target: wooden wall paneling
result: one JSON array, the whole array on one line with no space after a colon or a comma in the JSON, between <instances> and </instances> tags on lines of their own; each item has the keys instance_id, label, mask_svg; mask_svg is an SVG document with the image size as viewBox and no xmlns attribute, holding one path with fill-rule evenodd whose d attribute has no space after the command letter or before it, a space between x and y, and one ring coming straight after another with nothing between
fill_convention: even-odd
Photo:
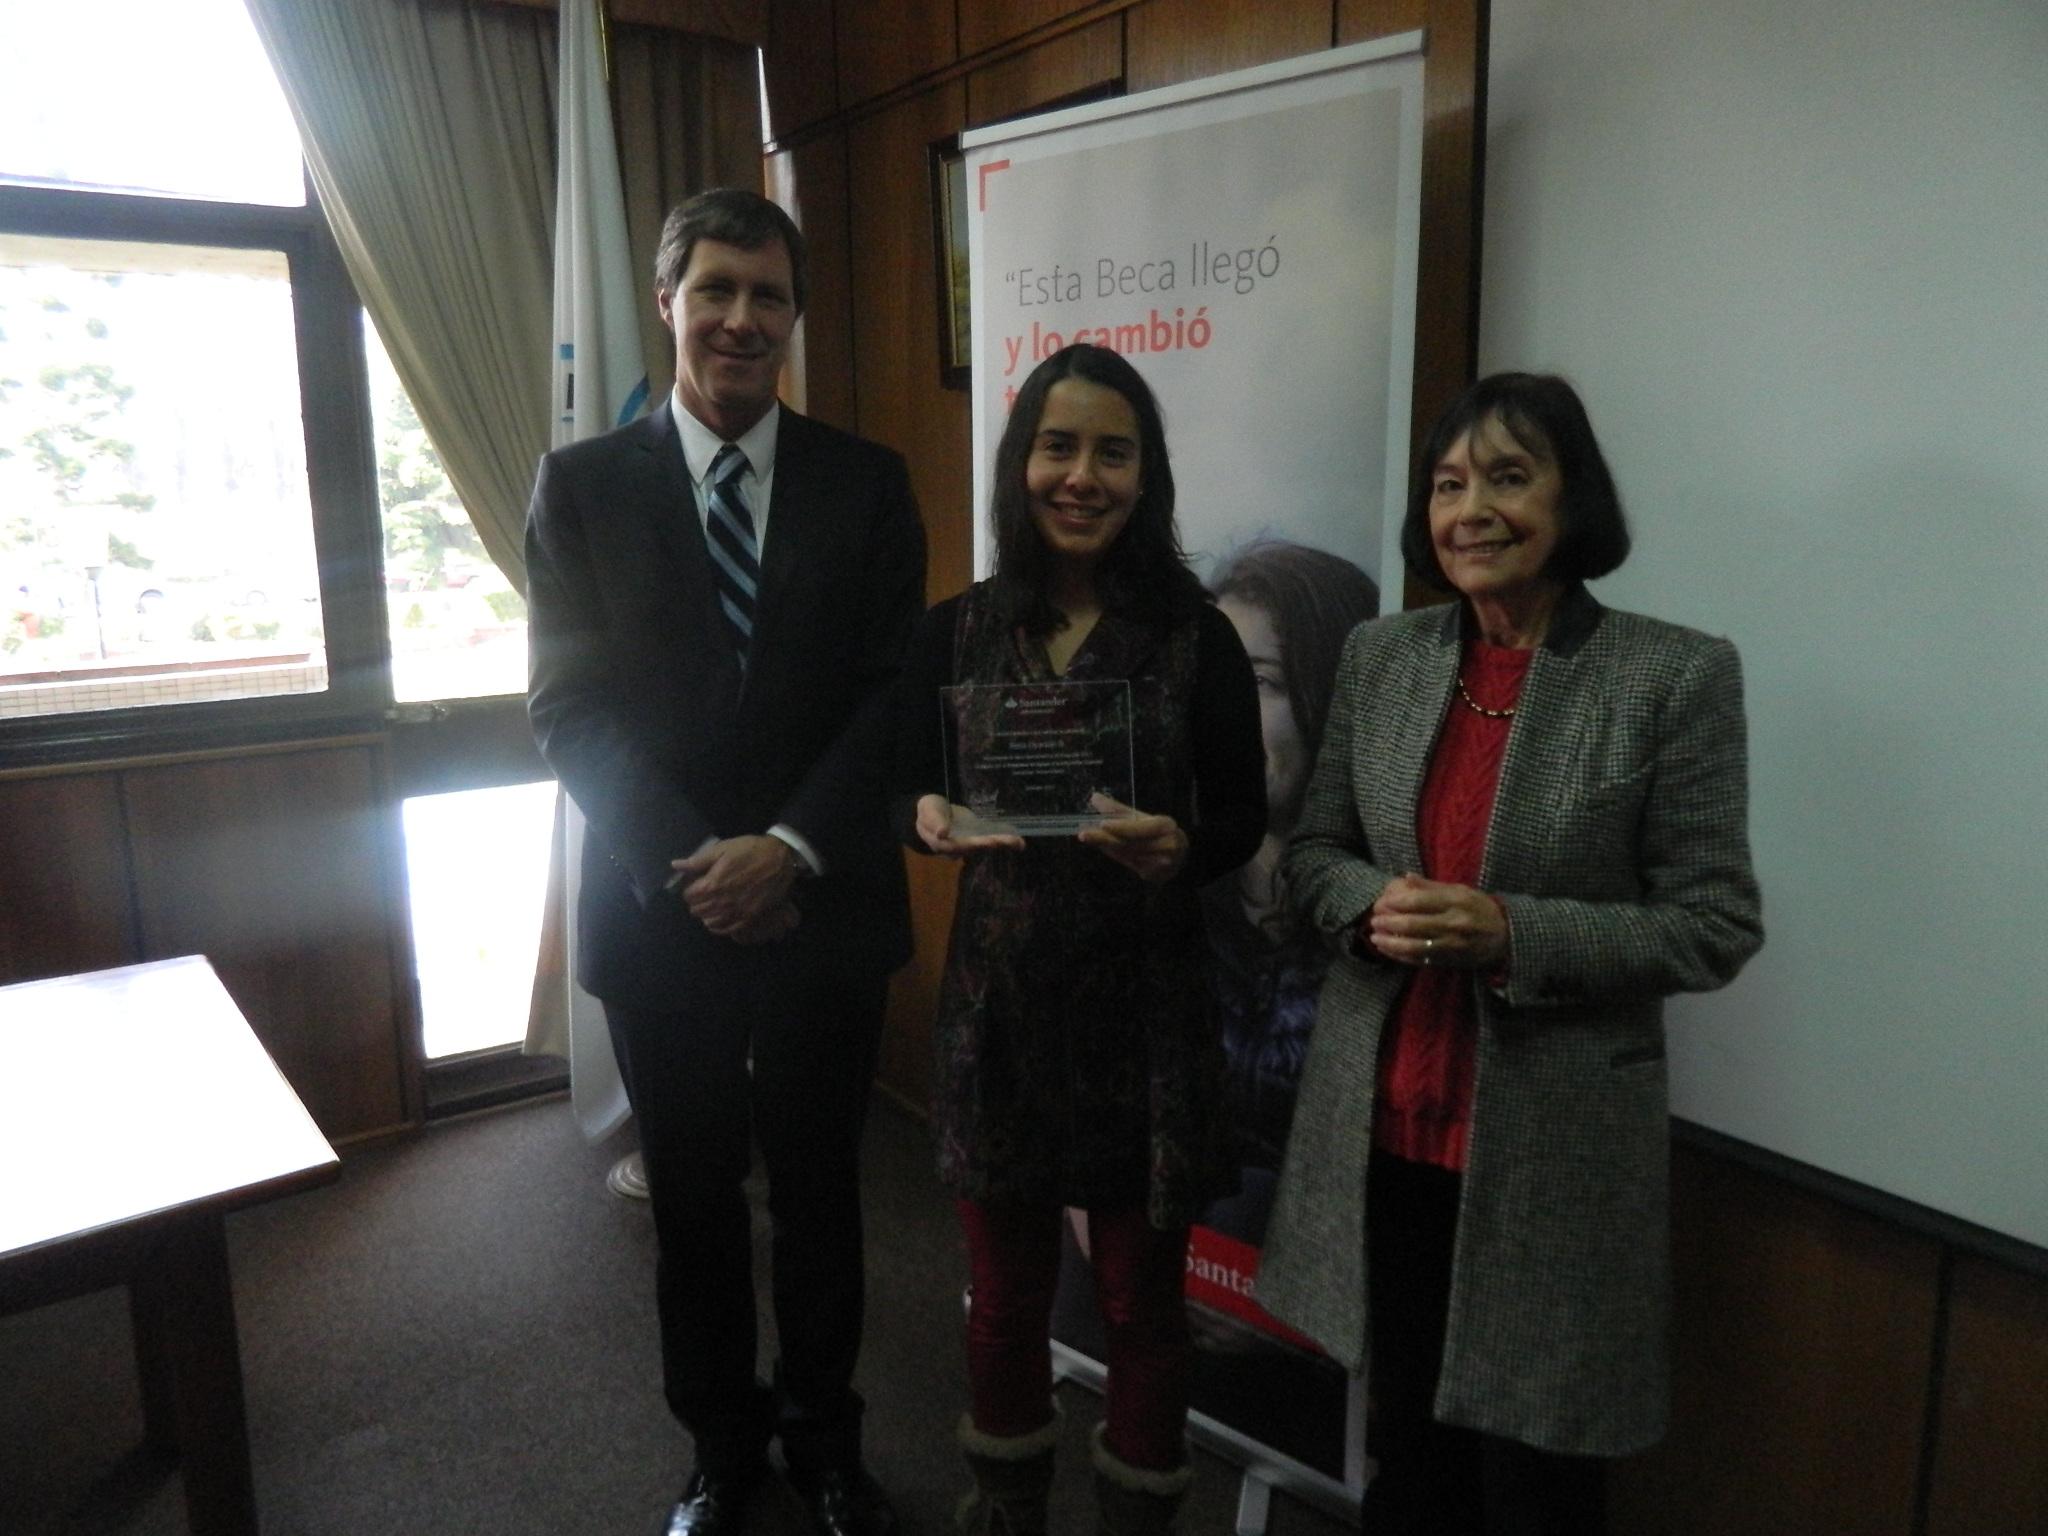
<instances>
[{"instance_id":1,"label":"wooden wall paneling","mask_svg":"<svg viewBox=\"0 0 2048 1536\"><path fill-rule=\"evenodd\" d=\"M1673 1428L1663 1447L1619 1466L1611 1482L1612 1529L1630 1536L1799 1536L1910 1536L1934 1335L1939 1255L1938 1244L1700 1151L1680 1147L1674 1155L1675 1377Z\"/></svg>"},{"instance_id":2,"label":"wooden wall paneling","mask_svg":"<svg viewBox=\"0 0 2048 1536\"><path fill-rule=\"evenodd\" d=\"M1428 25L1433 0L1337 0L1335 38L1339 46L1390 35Z\"/></svg>"},{"instance_id":3,"label":"wooden wall paneling","mask_svg":"<svg viewBox=\"0 0 2048 1536\"><path fill-rule=\"evenodd\" d=\"M1425 26L1428 32L1424 94L1425 123L1415 419L1425 429L1469 382L1477 348L1477 298L1479 277L1487 18L1489 0L1340 0L1337 39L1340 46Z\"/></svg>"},{"instance_id":4,"label":"wooden wall paneling","mask_svg":"<svg viewBox=\"0 0 2048 1536\"><path fill-rule=\"evenodd\" d=\"M387 868L395 810L381 793L373 748L358 745L135 769L123 775L145 957L204 954L327 1136L348 1137L398 1126L408 1118L402 1030L411 1010L400 1007L393 943L405 920L403 908L392 910L395 873Z\"/></svg>"},{"instance_id":5,"label":"wooden wall paneling","mask_svg":"<svg viewBox=\"0 0 2048 1536\"><path fill-rule=\"evenodd\" d=\"M1336 42L1341 46L1422 27L1427 29L1424 81L1425 136L1423 150L1416 351L1413 381L1411 444L1418 446L1433 422L1471 380L1476 365L1489 0L1338 0ZM1406 605L1442 600L1444 594L1413 581L1406 580Z\"/></svg>"},{"instance_id":6,"label":"wooden wall paneling","mask_svg":"<svg viewBox=\"0 0 2048 1536\"><path fill-rule=\"evenodd\" d=\"M927 160L929 145L961 130L965 107L965 84L957 81L915 96L855 124L848 133L849 185L861 189L849 209L855 378L859 432L906 454L932 548L927 588L934 599L960 591L970 578L971 556L970 397L939 384L935 253Z\"/></svg>"},{"instance_id":7,"label":"wooden wall paneling","mask_svg":"<svg viewBox=\"0 0 2048 1536\"><path fill-rule=\"evenodd\" d=\"M859 431L906 454L929 540L928 595L934 599L963 589L971 575L970 407L967 394L940 386L934 246L927 157L929 145L960 130L965 114L965 82L956 81L911 98L855 124L848 132L849 185L861 189L849 206L855 382ZM928 1104L931 1078L930 1025L952 908L952 871L929 867L938 862L909 854L917 959L894 982L879 1069L883 1084L913 1106Z\"/></svg>"},{"instance_id":8,"label":"wooden wall paneling","mask_svg":"<svg viewBox=\"0 0 2048 1536\"><path fill-rule=\"evenodd\" d=\"M786 139L795 131L833 115L838 106L834 0L768 0L768 40L762 55L768 105L768 132L771 139Z\"/></svg>"},{"instance_id":9,"label":"wooden wall paneling","mask_svg":"<svg viewBox=\"0 0 2048 1536\"><path fill-rule=\"evenodd\" d=\"M799 411L847 430L855 429L857 414L853 380L853 316L846 146L844 130L835 129L794 149L770 156L767 169L769 195L789 211L804 233L807 247L808 289L806 309L792 354L791 369L795 384L788 397Z\"/></svg>"},{"instance_id":10,"label":"wooden wall paneling","mask_svg":"<svg viewBox=\"0 0 2048 1536\"><path fill-rule=\"evenodd\" d=\"M73 773L48 777L0 780L0 984L114 967L142 958L134 926L118 782L112 773Z\"/></svg>"},{"instance_id":11,"label":"wooden wall paneling","mask_svg":"<svg viewBox=\"0 0 2048 1536\"><path fill-rule=\"evenodd\" d=\"M1952 1273L1944 1376L1941 1384L1937 1442L1931 1475L1926 1536L1955 1536L2048 1531L2048 1414L2042 1406L2048 1388L2048 1280L1974 1257L1958 1257Z\"/></svg>"},{"instance_id":12,"label":"wooden wall paneling","mask_svg":"<svg viewBox=\"0 0 2048 1536\"><path fill-rule=\"evenodd\" d=\"M1075 30L970 74L967 80L967 121L975 127L1016 117L1051 102L1118 80L1123 75L1123 17L1115 16Z\"/></svg>"},{"instance_id":13,"label":"wooden wall paneling","mask_svg":"<svg viewBox=\"0 0 2048 1536\"><path fill-rule=\"evenodd\" d=\"M1091 0L964 0L960 7L960 47L962 56L967 57L996 46L1083 9Z\"/></svg>"},{"instance_id":14,"label":"wooden wall paneling","mask_svg":"<svg viewBox=\"0 0 2048 1536\"><path fill-rule=\"evenodd\" d=\"M750 46L759 46L769 27L764 13L770 0L604 0L605 13L612 24L634 24L724 38ZM522 5L534 9L559 10L559 0L495 0L495 3Z\"/></svg>"},{"instance_id":15,"label":"wooden wall paneling","mask_svg":"<svg viewBox=\"0 0 2048 1536\"><path fill-rule=\"evenodd\" d=\"M1224 5L1212 0L1150 0L1127 11L1127 88L1132 92L1193 80L1329 48L1334 20L1330 0L1261 0L1257 5Z\"/></svg>"},{"instance_id":16,"label":"wooden wall paneling","mask_svg":"<svg viewBox=\"0 0 2048 1536\"><path fill-rule=\"evenodd\" d=\"M399 1122L414 1127L425 1121L427 1103L426 1055L418 954L413 927L404 801L419 792L401 776L390 733L367 750L372 804L383 809L372 815L363 835L373 851L383 881L375 894L361 893L366 912L372 904L383 914L378 921L387 944L391 994L390 1038L398 1053ZM522 705L517 711L518 722L526 727L535 771L493 781L497 784L530 783L553 778L531 740L531 728ZM565 931L554 935L556 965L568 966ZM365 1029L366 1050L382 1050L385 1036L377 1031ZM471 782L447 786L458 791L486 786ZM371 1128L380 1131L391 1129L392 1121ZM526 1020L513 1021L523 1031Z\"/></svg>"},{"instance_id":17,"label":"wooden wall paneling","mask_svg":"<svg viewBox=\"0 0 2048 1536\"><path fill-rule=\"evenodd\" d=\"M954 63L959 57L954 0L837 0L838 92L842 109L850 108Z\"/></svg>"}]
</instances>

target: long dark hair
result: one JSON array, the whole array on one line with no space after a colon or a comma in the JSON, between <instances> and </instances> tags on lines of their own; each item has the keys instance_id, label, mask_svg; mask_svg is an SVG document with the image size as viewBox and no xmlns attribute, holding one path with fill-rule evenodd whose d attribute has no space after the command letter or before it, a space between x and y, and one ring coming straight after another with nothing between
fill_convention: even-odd
<instances>
[{"instance_id":1,"label":"long dark hair","mask_svg":"<svg viewBox=\"0 0 2048 1536\"><path fill-rule=\"evenodd\" d=\"M1137 370L1116 352L1089 344L1074 344L1057 351L1034 368L1017 393L995 455L991 512L995 550L991 585L1005 621L1036 637L1064 628L1064 618L1047 597L1052 563L1034 522L1025 473L1048 395L1053 386L1071 376L1113 391L1130 404L1138 422L1141 493L1122 532L1103 557L1095 579L1104 608L1152 622L1172 622L1195 612L1207 597L1184 556L1174 518L1175 490L1162 414L1153 393Z\"/></svg>"}]
</instances>

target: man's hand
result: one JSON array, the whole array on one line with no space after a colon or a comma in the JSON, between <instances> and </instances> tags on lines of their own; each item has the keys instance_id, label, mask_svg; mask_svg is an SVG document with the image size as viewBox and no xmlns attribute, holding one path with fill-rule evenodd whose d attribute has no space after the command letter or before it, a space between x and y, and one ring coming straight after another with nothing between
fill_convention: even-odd
<instances>
[{"instance_id":1,"label":"man's hand","mask_svg":"<svg viewBox=\"0 0 2048 1536\"><path fill-rule=\"evenodd\" d=\"M714 935L750 944L782 937L794 926L794 909L789 899L797 877L797 854L790 845L771 835L756 834L718 840L687 858L673 861L672 867L682 878L680 894L688 910ZM789 919L776 918L777 912L789 907Z\"/></svg>"}]
</instances>

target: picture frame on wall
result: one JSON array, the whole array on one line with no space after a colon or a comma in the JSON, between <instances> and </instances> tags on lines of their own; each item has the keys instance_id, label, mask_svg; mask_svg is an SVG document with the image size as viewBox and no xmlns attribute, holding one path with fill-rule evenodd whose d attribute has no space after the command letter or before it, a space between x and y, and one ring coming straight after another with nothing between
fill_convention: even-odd
<instances>
[{"instance_id":1,"label":"picture frame on wall","mask_svg":"<svg viewBox=\"0 0 2048 1536\"><path fill-rule=\"evenodd\" d=\"M943 388L965 390L970 386L971 326L966 165L957 133L932 144L928 153L934 238L940 379Z\"/></svg>"},{"instance_id":2,"label":"picture frame on wall","mask_svg":"<svg viewBox=\"0 0 2048 1536\"><path fill-rule=\"evenodd\" d=\"M966 165L959 135L955 133L928 145L930 200L933 223L940 374L942 388L964 390L970 388L972 351L968 225L968 187ZM995 121L1005 122L1123 96L1125 82L1116 76Z\"/></svg>"}]
</instances>

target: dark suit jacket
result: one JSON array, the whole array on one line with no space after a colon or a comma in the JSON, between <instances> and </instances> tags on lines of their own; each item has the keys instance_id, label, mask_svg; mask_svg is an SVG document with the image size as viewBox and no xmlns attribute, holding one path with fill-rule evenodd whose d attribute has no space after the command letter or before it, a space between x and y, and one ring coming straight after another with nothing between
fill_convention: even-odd
<instances>
[{"instance_id":1,"label":"dark suit jacket","mask_svg":"<svg viewBox=\"0 0 2048 1536\"><path fill-rule=\"evenodd\" d=\"M579 905L578 981L604 1001L653 1010L679 1006L693 970L734 947L708 934L666 887L672 859L691 854L707 839L791 826L817 850L826 872L798 887L803 923L780 947L789 960L887 973L908 958L910 945L902 858L886 827L882 785L889 688L923 606L924 537L902 458L894 452L783 410L753 643L744 679L717 605L708 555L670 402L639 422L545 455L539 467L526 533L531 654L529 711L541 751L588 821Z\"/></svg>"}]
</instances>

